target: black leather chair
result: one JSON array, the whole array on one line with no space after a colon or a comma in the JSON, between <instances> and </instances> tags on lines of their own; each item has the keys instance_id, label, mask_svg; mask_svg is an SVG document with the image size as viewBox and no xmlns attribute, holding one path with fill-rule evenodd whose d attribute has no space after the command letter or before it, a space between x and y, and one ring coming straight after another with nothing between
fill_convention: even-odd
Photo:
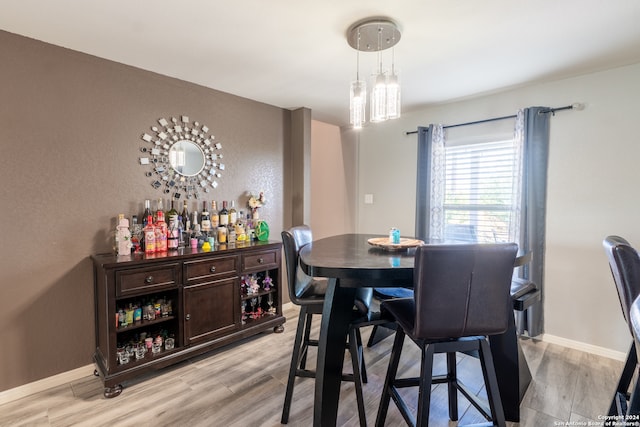
<instances>
[{"instance_id":1,"label":"black leather chair","mask_svg":"<svg viewBox=\"0 0 640 427\"><path fill-rule=\"evenodd\" d=\"M384 426L389 404L392 397L408 425L428 426L431 388L432 384L443 383L448 384L449 418L453 421L458 421L457 391L461 392L481 414L495 425L505 426L505 419L494 366L488 341L488 336L506 332L509 321L509 316L513 316L510 288L517 248L515 243L499 244L435 245L420 246L416 249L414 277L414 298L394 299L382 303L381 310L394 318L398 324L375 426ZM456 352L477 352L481 362L488 399L488 405L462 384L456 374ZM419 378L395 378L406 334L422 350L421 373ZM399 388L419 386L417 415L415 420L399 392ZM447 374L443 376L432 376L434 353L447 353Z\"/></svg>"},{"instance_id":2,"label":"black leather chair","mask_svg":"<svg viewBox=\"0 0 640 427\"><path fill-rule=\"evenodd\" d=\"M633 336L633 329L630 317L630 310L632 304L640 294L640 257L637 251L624 238L617 236L609 236L604 239L603 244L609 263L614 280L624 318ZM634 340L627 355L626 361L613 397L611 403L608 415L624 415L627 411L629 397L629 389L638 360L636 352L638 348Z\"/></svg>"},{"instance_id":3,"label":"black leather chair","mask_svg":"<svg viewBox=\"0 0 640 427\"><path fill-rule=\"evenodd\" d=\"M312 232L309 226L303 225L294 227L287 231L282 231L282 237L285 257L287 277L289 284L289 296L292 302L300 307L297 329L294 343L281 420L282 425L288 423L295 381L296 377L315 378L315 371L306 368L307 354L309 346L318 346L318 341L310 339L310 334L313 315L321 315L327 286L327 281L323 279L316 279L305 274L299 266L299 251L302 246L312 242ZM351 354L353 369L353 375L343 375L343 380L354 381L358 408L361 425L366 426L366 422L362 384L367 382L366 368L364 362L360 327L372 325L382 322L377 315L369 312L369 308L372 298L372 288L359 288L356 292L354 308L354 319L349 330L348 348Z\"/></svg>"},{"instance_id":4,"label":"black leather chair","mask_svg":"<svg viewBox=\"0 0 640 427\"><path fill-rule=\"evenodd\" d=\"M629 400L627 409L624 415L628 417L629 425L637 424L640 414L640 369L638 369L638 376ZM634 300L629 310L630 322L634 337L634 346L636 350L636 359L638 358L637 351L640 347L640 296Z\"/></svg>"}]
</instances>

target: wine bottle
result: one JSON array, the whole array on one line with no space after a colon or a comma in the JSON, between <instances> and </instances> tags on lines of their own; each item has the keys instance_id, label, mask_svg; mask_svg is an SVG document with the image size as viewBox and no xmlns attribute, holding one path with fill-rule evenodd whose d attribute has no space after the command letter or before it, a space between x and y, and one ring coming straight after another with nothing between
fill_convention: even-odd
<instances>
[{"instance_id":1,"label":"wine bottle","mask_svg":"<svg viewBox=\"0 0 640 427\"><path fill-rule=\"evenodd\" d=\"M212 206L210 214L211 222L211 228L212 230L216 230L219 225L219 216L217 208L216 202L214 199L212 202Z\"/></svg>"},{"instance_id":2,"label":"wine bottle","mask_svg":"<svg viewBox=\"0 0 640 427\"><path fill-rule=\"evenodd\" d=\"M222 208L219 212L219 225L222 226L227 226L229 223L229 214L227 208L227 202L223 200L222 204Z\"/></svg>"},{"instance_id":3,"label":"wine bottle","mask_svg":"<svg viewBox=\"0 0 640 427\"><path fill-rule=\"evenodd\" d=\"M192 218L190 226L190 231L193 232L195 231L196 227L196 225L199 231L200 227L198 223L198 214L197 210L194 210L192 213Z\"/></svg>"},{"instance_id":4,"label":"wine bottle","mask_svg":"<svg viewBox=\"0 0 640 427\"><path fill-rule=\"evenodd\" d=\"M150 206L150 200L148 199L146 199L144 203L145 207L142 219L143 219L143 227L147 225L147 223L148 217L152 215L151 209Z\"/></svg>"},{"instance_id":5,"label":"wine bottle","mask_svg":"<svg viewBox=\"0 0 640 427\"><path fill-rule=\"evenodd\" d=\"M183 204L183 209L181 214L182 218L182 223L184 232L185 231L190 230L190 216L188 210L188 205L186 199Z\"/></svg>"},{"instance_id":6,"label":"wine bottle","mask_svg":"<svg viewBox=\"0 0 640 427\"><path fill-rule=\"evenodd\" d=\"M230 207L228 215L229 215L229 224L232 226L236 224L238 218L237 217L237 212L235 208L235 202L233 199L231 202L231 207Z\"/></svg>"},{"instance_id":7,"label":"wine bottle","mask_svg":"<svg viewBox=\"0 0 640 427\"><path fill-rule=\"evenodd\" d=\"M200 220L201 230L203 233L208 234L211 230L211 222L210 215L208 209L208 205L206 201L203 201L203 207Z\"/></svg>"},{"instance_id":8,"label":"wine bottle","mask_svg":"<svg viewBox=\"0 0 640 427\"><path fill-rule=\"evenodd\" d=\"M151 214L147 216L146 224L143 229L144 235L144 250L146 254L152 254L156 252L155 235L155 228L153 224L153 218Z\"/></svg>"},{"instance_id":9,"label":"wine bottle","mask_svg":"<svg viewBox=\"0 0 640 427\"><path fill-rule=\"evenodd\" d=\"M177 218L178 213L174 206L174 200L172 199L170 203L170 210L165 214L165 218L169 220L170 221L172 216L175 215Z\"/></svg>"}]
</instances>

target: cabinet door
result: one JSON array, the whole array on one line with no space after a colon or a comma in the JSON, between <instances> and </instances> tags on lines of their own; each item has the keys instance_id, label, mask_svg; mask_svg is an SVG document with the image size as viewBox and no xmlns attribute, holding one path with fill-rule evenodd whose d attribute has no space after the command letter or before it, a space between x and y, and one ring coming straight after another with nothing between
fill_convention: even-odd
<instances>
[{"instance_id":1,"label":"cabinet door","mask_svg":"<svg viewBox=\"0 0 640 427\"><path fill-rule=\"evenodd\" d=\"M185 338L185 345L211 340L229 333L239 328L240 324L238 278L233 278L184 287L184 306L185 320L184 324Z\"/></svg>"}]
</instances>

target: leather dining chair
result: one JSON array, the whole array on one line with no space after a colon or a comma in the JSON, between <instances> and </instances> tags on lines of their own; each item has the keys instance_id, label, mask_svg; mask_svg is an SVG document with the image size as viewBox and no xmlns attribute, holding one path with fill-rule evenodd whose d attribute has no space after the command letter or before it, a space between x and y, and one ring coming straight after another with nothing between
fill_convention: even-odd
<instances>
[{"instance_id":1,"label":"leather dining chair","mask_svg":"<svg viewBox=\"0 0 640 427\"><path fill-rule=\"evenodd\" d=\"M426 245L416 248L414 275L414 298L388 300L382 303L381 311L395 319L398 325L376 420L376 426L384 426L389 405L392 398L408 425L428 426L432 384L447 383L450 421L458 421L457 391L461 393L483 416L498 426L505 426L505 419L488 337L506 332L509 322L509 316L513 316L510 288L517 248L516 243L489 244ZM477 352L481 363L488 401L488 405L471 391L456 377L456 352ZM420 378L396 378L405 335L409 337L421 350L421 361ZM417 414L414 418L398 390L418 386ZM446 353L447 375L433 376L433 358L436 353Z\"/></svg>"},{"instance_id":2,"label":"leather dining chair","mask_svg":"<svg viewBox=\"0 0 640 427\"><path fill-rule=\"evenodd\" d=\"M603 244L607 256L619 299L623 316L628 325L631 334L633 335L633 329L630 317L631 304L640 296L640 256L627 240L618 236L609 236L604 239ZM627 406L629 398L629 389L638 360L636 352L638 348L634 339L628 352L625 364L611 402L608 415L624 415L627 411Z\"/></svg>"},{"instance_id":3,"label":"leather dining chair","mask_svg":"<svg viewBox=\"0 0 640 427\"><path fill-rule=\"evenodd\" d=\"M288 423L295 381L295 377L315 378L315 371L306 368L308 350L310 346L318 347L318 341L310 338L313 315L322 315L323 306L327 285L327 280L314 278L305 274L299 266L299 251L302 246L312 242L312 231L308 225L294 226L287 231L281 232L283 243L287 276L289 284L289 296L292 302L300 307L298 321L289 371L281 420L282 425ZM354 306L354 321L350 324L348 346L345 341L345 347L350 351L353 368L353 375L343 375L343 381L354 381L355 385L358 410L361 425L366 426L366 422L362 384L367 382L366 368L364 364L360 327L374 325L380 322L379 316L368 312L372 298L372 288L357 288Z\"/></svg>"},{"instance_id":4,"label":"leather dining chair","mask_svg":"<svg viewBox=\"0 0 640 427\"><path fill-rule=\"evenodd\" d=\"M624 414L618 414L629 417L630 425L637 423L640 415L640 370L636 365L634 370L638 369L638 375L632 392L629 399L627 408ZM634 337L634 345L637 352L640 347L640 296L634 300L629 310L630 322Z\"/></svg>"}]
</instances>

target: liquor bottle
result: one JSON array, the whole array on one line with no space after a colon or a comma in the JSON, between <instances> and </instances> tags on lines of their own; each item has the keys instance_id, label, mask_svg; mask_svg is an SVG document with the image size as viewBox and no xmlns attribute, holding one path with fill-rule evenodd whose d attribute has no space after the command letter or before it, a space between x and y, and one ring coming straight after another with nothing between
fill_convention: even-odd
<instances>
[{"instance_id":1,"label":"liquor bottle","mask_svg":"<svg viewBox=\"0 0 640 427\"><path fill-rule=\"evenodd\" d=\"M207 201L203 201L203 207L200 220L201 230L204 233L208 235L208 234L211 230L211 220L209 214Z\"/></svg>"},{"instance_id":2,"label":"liquor bottle","mask_svg":"<svg viewBox=\"0 0 640 427\"><path fill-rule=\"evenodd\" d=\"M228 215L229 215L229 224L233 226L234 225L236 224L237 220L237 212L235 208L235 202L233 199L231 202L231 207L230 207Z\"/></svg>"},{"instance_id":3,"label":"liquor bottle","mask_svg":"<svg viewBox=\"0 0 640 427\"><path fill-rule=\"evenodd\" d=\"M223 200L222 205L222 209L218 212L219 216L219 225L222 226L227 226L229 223L229 214L227 208L227 202Z\"/></svg>"},{"instance_id":4,"label":"liquor bottle","mask_svg":"<svg viewBox=\"0 0 640 427\"><path fill-rule=\"evenodd\" d=\"M150 207L150 200L148 199L146 199L144 203L145 207L142 219L143 219L143 227L147 225L147 223L148 217L152 215L152 213Z\"/></svg>"},{"instance_id":5,"label":"liquor bottle","mask_svg":"<svg viewBox=\"0 0 640 427\"><path fill-rule=\"evenodd\" d=\"M146 223L143 230L144 234L144 251L148 254L152 254L156 252L155 235L155 228L153 224L153 220L152 215L148 215Z\"/></svg>"},{"instance_id":6,"label":"liquor bottle","mask_svg":"<svg viewBox=\"0 0 640 427\"><path fill-rule=\"evenodd\" d=\"M212 206L210 214L211 220L211 228L212 230L216 230L219 225L219 216L215 200L212 201Z\"/></svg>"},{"instance_id":7,"label":"liquor bottle","mask_svg":"<svg viewBox=\"0 0 640 427\"><path fill-rule=\"evenodd\" d=\"M168 228L167 235L167 249L172 250L177 249L179 245L179 238L181 225L178 225L178 215L170 215L169 218Z\"/></svg>"},{"instance_id":8,"label":"liquor bottle","mask_svg":"<svg viewBox=\"0 0 640 427\"><path fill-rule=\"evenodd\" d=\"M158 210L157 215L158 219L155 225L156 252L167 252L167 234L168 228L166 223L164 219L164 213L162 210Z\"/></svg>"},{"instance_id":9,"label":"liquor bottle","mask_svg":"<svg viewBox=\"0 0 640 427\"><path fill-rule=\"evenodd\" d=\"M182 228L185 232L186 231L190 230L190 216L188 210L188 205L186 199L183 204L183 209L181 214L182 220Z\"/></svg>"}]
</instances>

